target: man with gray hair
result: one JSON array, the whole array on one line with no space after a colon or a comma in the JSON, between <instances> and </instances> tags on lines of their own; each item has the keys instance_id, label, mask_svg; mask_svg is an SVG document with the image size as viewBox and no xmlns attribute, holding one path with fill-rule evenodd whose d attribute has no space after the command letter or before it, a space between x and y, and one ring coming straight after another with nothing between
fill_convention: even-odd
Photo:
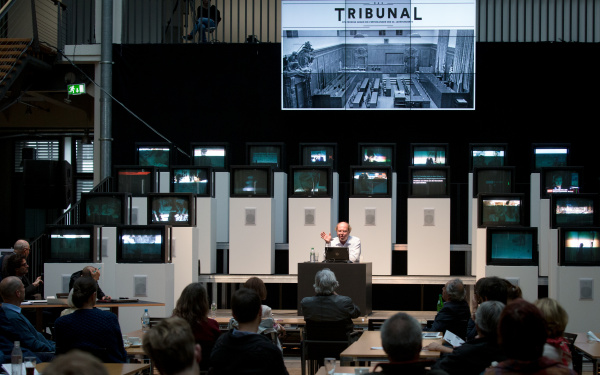
<instances>
[{"instance_id":1,"label":"man with gray hair","mask_svg":"<svg viewBox=\"0 0 600 375\"><path fill-rule=\"evenodd\" d=\"M431 327L425 329L426 331L439 332L445 333L448 330L464 340L466 339L468 321L471 315L469 306L465 299L465 289L462 280L457 278L447 282L442 289L442 297L444 301L443 307L437 314Z\"/></svg>"},{"instance_id":2,"label":"man with gray hair","mask_svg":"<svg viewBox=\"0 0 600 375\"><path fill-rule=\"evenodd\" d=\"M497 328L500 317L505 305L499 301L485 301L477 309L475 322L478 334L476 338L458 347L453 349L451 353L442 356L435 364L432 368L441 369L451 375L455 374L476 375L480 374L494 362L500 362L506 359L499 346L497 340ZM430 345L428 350L437 350Z\"/></svg>"},{"instance_id":3,"label":"man with gray hair","mask_svg":"<svg viewBox=\"0 0 600 375\"><path fill-rule=\"evenodd\" d=\"M409 375L418 374L436 374L440 375L446 373L440 370L427 371L425 367L430 367L434 362L431 360L419 360L419 356L422 348L422 331L420 323L413 317L405 313L397 313L385 321L381 329L381 339L383 348L389 359L389 363L381 363L376 366L372 374L405 374Z\"/></svg>"}]
</instances>

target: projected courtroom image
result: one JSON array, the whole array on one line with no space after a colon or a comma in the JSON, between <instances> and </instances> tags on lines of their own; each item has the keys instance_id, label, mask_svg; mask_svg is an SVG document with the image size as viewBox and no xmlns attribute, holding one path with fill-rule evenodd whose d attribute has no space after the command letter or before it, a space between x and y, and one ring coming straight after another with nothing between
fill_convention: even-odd
<instances>
[{"instance_id":1,"label":"projected courtroom image","mask_svg":"<svg viewBox=\"0 0 600 375\"><path fill-rule=\"evenodd\" d=\"M296 0L282 0L282 109L426 109L474 109L475 65L475 18L474 5L468 1L459 3L442 0L434 4L427 1L398 1L382 3L373 3L353 1L329 1L303 2Z\"/></svg>"}]
</instances>

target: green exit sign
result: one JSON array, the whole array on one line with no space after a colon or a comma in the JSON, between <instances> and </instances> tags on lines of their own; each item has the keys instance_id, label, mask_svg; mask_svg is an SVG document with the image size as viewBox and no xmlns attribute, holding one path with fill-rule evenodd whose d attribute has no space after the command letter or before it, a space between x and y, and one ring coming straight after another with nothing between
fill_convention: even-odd
<instances>
[{"instance_id":1,"label":"green exit sign","mask_svg":"<svg viewBox=\"0 0 600 375\"><path fill-rule=\"evenodd\" d=\"M85 94L86 91L85 84L69 84L68 87L68 94L71 95L78 95Z\"/></svg>"}]
</instances>

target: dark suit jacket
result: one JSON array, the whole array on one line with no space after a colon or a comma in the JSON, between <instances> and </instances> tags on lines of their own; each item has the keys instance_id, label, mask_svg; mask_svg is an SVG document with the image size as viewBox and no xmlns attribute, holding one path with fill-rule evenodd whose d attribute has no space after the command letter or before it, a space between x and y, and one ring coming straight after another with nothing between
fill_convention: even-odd
<instances>
[{"instance_id":1,"label":"dark suit jacket","mask_svg":"<svg viewBox=\"0 0 600 375\"><path fill-rule=\"evenodd\" d=\"M445 333L446 330L449 330L464 340L466 339L468 321L471 315L468 303L465 301L448 301L444 303L443 308L438 312L432 325L427 331L437 332L441 332Z\"/></svg>"}]
</instances>

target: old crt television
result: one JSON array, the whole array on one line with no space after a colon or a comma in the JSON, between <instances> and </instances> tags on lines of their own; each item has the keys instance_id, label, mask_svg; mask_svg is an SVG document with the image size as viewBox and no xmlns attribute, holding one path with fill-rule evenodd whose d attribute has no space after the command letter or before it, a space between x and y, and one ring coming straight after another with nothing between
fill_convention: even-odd
<instances>
[{"instance_id":1,"label":"old crt television","mask_svg":"<svg viewBox=\"0 0 600 375\"><path fill-rule=\"evenodd\" d=\"M486 230L486 258L488 266L538 266L538 262L539 256L537 242L537 227L488 227Z\"/></svg>"},{"instance_id":2,"label":"old crt television","mask_svg":"<svg viewBox=\"0 0 600 375\"><path fill-rule=\"evenodd\" d=\"M375 143L371 144L367 143L359 143L359 164L362 166L382 166L395 168L396 146L395 144L387 143Z\"/></svg>"},{"instance_id":3,"label":"old crt television","mask_svg":"<svg viewBox=\"0 0 600 375\"><path fill-rule=\"evenodd\" d=\"M582 194L552 194L550 200L550 222L551 228L555 229L561 227L595 227L599 225L597 210L600 208L599 194L593 193L584 193Z\"/></svg>"},{"instance_id":4,"label":"old crt television","mask_svg":"<svg viewBox=\"0 0 600 375\"><path fill-rule=\"evenodd\" d=\"M449 167L435 166L418 166L409 166L409 191L408 196L415 198L432 198L449 197L450 193L450 171Z\"/></svg>"},{"instance_id":5,"label":"old crt television","mask_svg":"<svg viewBox=\"0 0 600 375\"><path fill-rule=\"evenodd\" d=\"M144 196L155 191L158 184L157 180L158 176L158 170L156 167L144 166L124 166L122 165L113 167L114 185L115 191L120 192L129 193L133 196Z\"/></svg>"},{"instance_id":6,"label":"old crt television","mask_svg":"<svg viewBox=\"0 0 600 375\"><path fill-rule=\"evenodd\" d=\"M330 198L332 195L332 168L324 166L291 166L289 177L292 180L287 184L290 188L289 197L321 197Z\"/></svg>"},{"instance_id":7,"label":"old crt television","mask_svg":"<svg viewBox=\"0 0 600 375\"><path fill-rule=\"evenodd\" d=\"M132 225L128 226L117 226L117 240L116 263L171 263L171 239L172 227L168 225Z\"/></svg>"},{"instance_id":8,"label":"old crt television","mask_svg":"<svg viewBox=\"0 0 600 375\"><path fill-rule=\"evenodd\" d=\"M478 227L505 226L524 226L524 194L479 194L478 199Z\"/></svg>"},{"instance_id":9,"label":"old crt television","mask_svg":"<svg viewBox=\"0 0 600 375\"><path fill-rule=\"evenodd\" d=\"M352 180L350 186L350 197L357 198L357 197L378 198L383 198L392 197L392 168L383 166L368 166L350 166L350 176Z\"/></svg>"},{"instance_id":10,"label":"old crt television","mask_svg":"<svg viewBox=\"0 0 600 375\"><path fill-rule=\"evenodd\" d=\"M44 248L44 262L51 263L97 263L102 261L102 253L101 249L102 235L102 226L96 225L48 225L46 228L46 236L47 242Z\"/></svg>"},{"instance_id":11,"label":"old crt television","mask_svg":"<svg viewBox=\"0 0 600 375\"><path fill-rule=\"evenodd\" d=\"M300 143L300 157L301 165L306 166L326 166L331 167L333 171L337 171L337 144L333 143Z\"/></svg>"},{"instance_id":12,"label":"old crt television","mask_svg":"<svg viewBox=\"0 0 600 375\"><path fill-rule=\"evenodd\" d=\"M416 166L444 166L448 165L448 154L449 148L448 144L434 144L414 143L410 145L411 161L411 165Z\"/></svg>"},{"instance_id":13,"label":"old crt television","mask_svg":"<svg viewBox=\"0 0 600 375\"><path fill-rule=\"evenodd\" d=\"M478 194L483 193L488 193L501 194L514 192L514 184L516 176L515 167L503 166L505 167L479 167L474 169L473 174L473 197L477 197Z\"/></svg>"},{"instance_id":14,"label":"old crt television","mask_svg":"<svg viewBox=\"0 0 600 375\"><path fill-rule=\"evenodd\" d=\"M540 185L541 189L540 196L543 198L548 198L555 193L560 193L577 194L581 192L583 179L583 167L568 166L566 167L552 167L542 168L540 174Z\"/></svg>"},{"instance_id":15,"label":"old crt television","mask_svg":"<svg viewBox=\"0 0 600 375\"><path fill-rule=\"evenodd\" d=\"M229 147L228 143L191 143L192 163L193 165L203 167L210 167L215 171L227 171L229 167Z\"/></svg>"},{"instance_id":16,"label":"old crt television","mask_svg":"<svg viewBox=\"0 0 600 375\"><path fill-rule=\"evenodd\" d=\"M162 169L167 168L170 166L172 158L172 146L168 143L140 143L136 143L136 160L138 165L143 166L153 166Z\"/></svg>"},{"instance_id":17,"label":"old crt television","mask_svg":"<svg viewBox=\"0 0 600 375\"><path fill-rule=\"evenodd\" d=\"M532 167L534 171L538 171L543 168L550 167L564 167L570 164L570 144L539 144L537 143L532 145Z\"/></svg>"},{"instance_id":18,"label":"old crt television","mask_svg":"<svg viewBox=\"0 0 600 375\"><path fill-rule=\"evenodd\" d=\"M195 198L194 194L188 193L152 193L147 196L147 211L148 215L147 222L151 224L163 224L173 226L196 226Z\"/></svg>"},{"instance_id":19,"label":"old crt television","mask_svg":"<svg viewBox=\"0 0 600 375\"><path fill-rule=\"evenodd\" d=\"M476 144L472 143L470 146L470 169L485 167L500 167L506 165L508 144Z\"/></svg>"},{"instance_id":20,"label":"old crt television","mask_svg":"<svg viewBox=\"0 0 600 375\"><path fill-rule=\"evenodd\" d=\"M79 208L79 224L90 224L108 226L126 225L130 224L131 210L131 203L132 197L130 193L114 193L95 192L91 193L82 193Z\"/></svg>"},{"instance_id":21,"label":"old crt television","mask_svg":"<svg viewBox=\"0 0 600 375\"><path fill-rule=\"evenodd\" d=\"M247 165L266 166L270 166L275 170L285 170L285 147L284 143L246 143L247 161Z\"/></svg>"},{"instance_id":22,"label":"old crt television","mask_svg":"<svg viewBox=\"0 0 600 375\"><path fill-rule=\"evenodd\" d=\"M273 197L273 169L269 166L260 166L231 166L230 171L230 197L246 197L269 198Z\"/></svg>"},{"instance_id":23,"label":"old crt television","mask_svg":"<svg viewBox=\"0 0 600 375\"><path fill-rule=\"evenodd\" d=\"M183 166L173 166L170 170L170 191L173 193L192 193L197 196L210 197L214 195L213 182L213 170L209 167Z\"/></svg>"},{"instance_id":24,"label":"old crt television","mask_svg":"<svg viewBox=\"0 0 600 375\"><path fill-rule=\"evenodd\" d=\"M561 266L592 266L596 267L600 266L600 227L575 227L571 228L558 228L559 235L558 254L558 264Z\"/></svg>"}]
</instances>

